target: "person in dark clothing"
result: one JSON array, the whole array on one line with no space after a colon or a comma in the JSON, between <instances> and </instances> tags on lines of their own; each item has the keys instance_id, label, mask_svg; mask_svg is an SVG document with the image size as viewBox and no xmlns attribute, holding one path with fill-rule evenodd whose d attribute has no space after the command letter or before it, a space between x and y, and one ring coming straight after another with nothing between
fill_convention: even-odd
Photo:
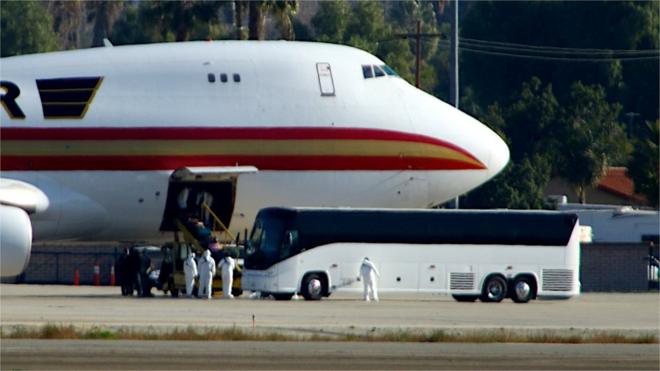
<instances>
[{"instance_id":1,"label":"person in dark clothing","mask_svg":"<svg viewBox=\"0 0 660 371\"><path fill-rule=\"evenodd\" d=\"M149 274L151 271L151 261L144 251L140 253L139 268L139 273L141 289L141 297L149 297L154 296L151 292L151 284Z\"/></svg>"},{"instance_id":2,"label":"person in dark clothing","mask_svg":"<svg viewBox=\"0 0 660 371\"><path fill-rule=\"evenodd\" d=\"M117 273L117 280L121 288L121 292L123 296L127 296L132 295L133 291L133 287L129 267L129 248L124 248L121 254L117 259L115 265Z\"/></svg>"},{"instance_id":3,"label":"person in dark clothing","mask_svg":"<svg viewBox=\"0 0 660 371\"><path fill-rule=\"evenodd\" d=\"M131 281L126 283L131 287L130 291L132 296L133 289L137 290L137 295L142 297L142 278L140 274L140 270L141 260L140 253L134 246L130 250L128 258L127 275L129 281Z\"/></svg>"}]
</instances>

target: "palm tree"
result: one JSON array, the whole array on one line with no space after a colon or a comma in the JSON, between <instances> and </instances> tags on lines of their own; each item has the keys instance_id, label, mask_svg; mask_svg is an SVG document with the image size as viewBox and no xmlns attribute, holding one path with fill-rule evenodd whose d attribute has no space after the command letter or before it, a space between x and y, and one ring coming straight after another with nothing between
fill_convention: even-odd
<instances>
[{"instance_id":1,"label":"palm tree","mask_svg":"<svg viewBox=\"0 0 660 371\"><path fill-rule=\"evenodd\" d=\"M249 40L263 40L265 37L265 21L269 13L274 15L277 19L278 25L281 32L282 38L289 40L293 40L294 36L292 21L291 16L296 13L298 6L298 0L255 0L249 2ZM240 3L244 3L244 1L235 1L236 26L238 27L239 23L239 14L242 21L242 11ZM243 37L239 30L239 36Z\"/></svg>"},{"instance_id":2,"label":"palm tree","mask_svg":"<svg viewBox=\"0 0 660 371\"><path fill-rule=\"evenodd\" d=\"M88 21L93 21L93 35L92 46L103 46L103 39L108 37L111 33L112 27L124 8L124 3L119 1L94 1L86 3L88 11Z\"/></svg>"},{"instance_id":3,"label":"palm tree","mask_svg":"<svg viewBox=\"0 0 660 371\"><path fill-rule=\"evenodd\" d=\"M53 27L60 39L59 45L64 49L75 49L81 46L80 34L83 16L83 3L78 0L72 1L53 1L48 3L48 10L53 18Z\"/></svg>"}]
</instances>

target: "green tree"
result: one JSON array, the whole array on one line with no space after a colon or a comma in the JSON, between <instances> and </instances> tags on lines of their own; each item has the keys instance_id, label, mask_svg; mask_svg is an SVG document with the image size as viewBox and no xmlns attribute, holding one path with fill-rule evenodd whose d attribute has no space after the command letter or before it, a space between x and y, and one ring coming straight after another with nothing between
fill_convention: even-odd
<instances>
[{"instance_id":1,"label":"green tree","mask_svg":"<svg viewBox=\"0 0 660 371\"><path fill-rule=\"evenodd\" d=\"M53 19L47 11L44 3L33 1L27 1L23 2L5 2L1 5L2 9L2 16L0 19L0 33L1 57L24 54L44 52L57 50L57 36L53 30Z\"/></svg>"},{"instance_id":2,"label":"green tree","mask_svg":"<svg viewBox=\"0 0 660 371\"><path fill-rule=\"evenodd\" d=\"M544 86L539 78L534 77L528 82L524 82L520 91L511 102L505 112L506 127L504 129L507 136L511 142L511 156L516 162L534 154L538 154L545 158L556 155L557 135L557 123L560 111L559 103L554 95L551 83Z\"/></svg>"},{"instance_id":3,"label":"green tree","mask_svg":"<svg viewBox=\"0 0 660 371\"><path fill-rule=\"evenodd\" d=\"M149 32L140 18L140 13L138 5L127 3L125 6L123 11L113 26L110 39L113 44L117 45L146 43L156 41L149 36Z\"/></svg>"},{"instance_id":4,"label":"green tree","mask_svg":"<svg viewBox=\"0 0 660 371\"><path fill-rule=\"evenodd\" d=\"M542 208L543 192L553 171L553 159L558 155L556 134L560 128L558 124L561 108L553 93L551 84L545 85L537 78L533 78L528 82L523 83L519 91L505 105L493 104L483 113L477 104L468 97L469 103L465 105L483 122L505 139L511 151L511 162L497 177L469 193L462 204L467 207L478 208L504 207L509 208Z\"/></svg>"},{"instance_id":5,"label":"green tree","mask_svg":"<svg viewBox=\"0 0 660 371\"><path fill-rule=\"evenodd\" d=\"M117 1L95 1L86 3L88 11L88 20L93 23L93 31L92 46L103 46L103 38L108 38L112 33L112 28L123 10L125 3Z\"/></svg>"},{"instance_id":6,"label":"green tree","mask_svg":"<svg viewBox=\"0 0 660 371\"><path fill-rule=\"evenodd\" d=\"M463 207L474 208L500 208L523 209L537 209L543 207L543 192L550 178L552 171L552 166L545 148L535 148L537 153L521 153L517 158L513 158L504 170L493 179L467 194L463 199L461 203ZM522 103L518 101L510 105L516 108L508 107L503 109L497 104L490 105L487 111L479 117L480 121L484 122L495 131L506 141L510 148L514 148L516 144L512 142L512 138L508 137L505 132L512 130L508 125L513 125L514 117L520 118ZM526 101L535 100L529 97L520 99ZM529 94L523 89L521 96ZM545 97L551 101L553 97Z\"/></svg>"},{"instance_id":7,"label":"green tree","mask_svg":"<svg viewBox=\"0 0 660 371\"><path fill-rule=\"evenodd\" d=\"M265 26L266 18L273 14L275 18L283 39L290 40L294 40L293 16L296 12L298 7L298 0L253 0L248 2L249 16L249 40L264 40L266 36L265 31Z\"/></svg>"},{"instance_id":8,"label":"green tree","mask_svg":"<svg viewBox=\"0 0 660 371\"><path fill-rule=\"evenodd\" d=\"M298 0L273 0L270 5L270 10L275 17L280 30L282 39L289 40L294 40L295 36L293 21L293 17L296 13L298 8Z\"/></svg>"},{"instance_id":9,"label":"green tree","mask_svg":"<svg viewBox=\"0 0 660 371\"><path fill-rule=\"evenodd\" d=\"M660 2L608 1L593 2L563 1L541 2L511 2L490 1L467 4L461 24L461 37L490 41L556 47L614 49L658 49L660 21ZM658 116L657 104L648 104L659 100L660 83L658 59L631 61L580 62L549 59L547 53L530 53L543 58L539 59L518 58L510 56L521 52L508 49L489 47L489 51L499 55L478 53L469 41L462 42L461 65L462 85L472 86L480 104L484 105L511 95L521 84L532 76L537 76L543 81L551 83L559 100L566 101L571 93L571 84L578 79L586 84L598 84L604 87L610 99L622 102L625 112L636 112L641 114L641 120L655 120ZM572 57L568 54L553 57ZM595 56L608 57L607 53Z\"/></svg>"},{"instance_id":10,"label":"green tree","mask_svg":"<svg viewBox=\"0 0 660 371\"><path fill-rule=\"evenodd\" d=\"M217 2L201 2L189 0L183 1L158 1L141 3L139 9L139 19L143 24L151 26L151 30L146 32L153 41L187 41L193 39L202 39L217 38L222 35L219 13L220 9L225 3Z\"/></svg>"},{"instance_id":11,"label":"green tree","mask_svg":"<svg viewBox=\"0 0 660 371\"><path fill-rule=\"evenodd\" d=\"M233 8L234 12L234 26L236 34L236 40L244 40L247 38L247 34L245 31L243 24L243 19L245 15L246 9L246 5L247 5L245 1L235 0Z\"/></svg>"},{"instance_id":12,"label":"green tree","mask_svg":"<svg viewBox=\"0 0 660 371\"><path fill-rule=\"evenodd\" d=\"M560 165L558 171L562 177L575 187L581 203L586 203L586 188L595 185L605 173L608 166L618 163L624 163L630 149L622 124L617 121L622 107L618 104L607 103L604 88L598 85L590 86L577 82L572 85L570 99L563 114L561 133Z\"/></svg>"},{"instance_id":13,"label":"green tree","mask_svg":"<svg viewBox=\"0 0 660 371\"><path fill-rule=\"evenodd\" d=\"M316 40L324 42L336 43L340 43L344 41L344 36L347 28L349 16L351 9L350 5L345 0L321 1L318 10L311 20L313 26L316 34Z\"/></svg>"},{"instance_id":14,"label":"green tree","mask_svg":"<svg viewBox=\"0 0 660 371\"><path fill-rule=\"evenodd\" d=\"M659 161L659 157L660 119L653 122L646 122L646 132L644 136L634 141L634 150L628 165L628 175L633 179L635 186L635 191L645 196L650 204L657 208L659 204L659 194L660 190L659 179L660 166Z\"/></svg>"},{"instance_id":15,"label":"green tree","mask_svg":"<svg viewBox=\"0 0 660 371\"><path fill-rule=\"evenodd\" d=\"M48 9L53 18L53 28L59 37L59 45L60 49L77 49L82 47L84 33L82 29L84 26L85 10L83 2L79 0L72 0L70 1L54 1L48 2Z\"/></svg>"},{"instance_id":16,"label":"green tree","mask_svg":"<svg viewBox=\"0 0 660 371\"><path fill-rule=\"evenodd\" d=\"M371 53L376 53L382 40L390 36L390 30L385 20L385 16L383 7L381 3L374 1L361 1L353 4L352 12L347 24L344 42L349 45L365 50Z\"/></svg>"}]
</instances>

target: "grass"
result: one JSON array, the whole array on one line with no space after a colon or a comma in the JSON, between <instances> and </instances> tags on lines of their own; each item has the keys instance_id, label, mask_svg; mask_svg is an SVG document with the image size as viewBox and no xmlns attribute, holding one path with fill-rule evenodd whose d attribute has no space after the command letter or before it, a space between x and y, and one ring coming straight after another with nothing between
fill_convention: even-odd
<instances>
[{"instance_id":1,"label":"grass","mask_svg":"<svg viewBox=\"0 0 660 371\"><path fill-rule=\"evenodd\" d=\"M620 332L571 330L567 335L550 331L525 333L525 331L514 331L503 329L455 332L444 330L421 331L405 330L369 331L365 333L336 333L332 334L316 333L309 335L289 334L271 331L260 331L240 328L235 326L228 328L196 328L190 327L165 330L157 330L153 328L141 329L130 329L126 328L112 329L98 327L80 328L70 325L47 324L40 327L29 328L24 326L18 326L0 331L0 337L7 339L87 339L122 340L178 340L201 341L328 341L373 342L433 343L448 342L471 343L551 343L574 344L605 344L609 343L626 344L659 344L658 336L653 334L629 335Z\"/></svg>"}]
</instances>

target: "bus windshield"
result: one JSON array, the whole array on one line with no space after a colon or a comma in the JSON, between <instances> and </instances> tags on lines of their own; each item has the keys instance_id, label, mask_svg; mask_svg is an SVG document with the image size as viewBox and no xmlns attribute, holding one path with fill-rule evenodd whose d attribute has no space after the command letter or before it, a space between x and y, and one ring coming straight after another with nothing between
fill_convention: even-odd
<instances>
[{"instance_id":1,"label":"bus windshield","mask_svg":"<svg viewBox=\"0 0 660 371\"><path fill-rule=\"evenodd\" d=\"M269 267L280 260L280 247L282 244L284 234L286 219L280 216L276 217L267 214L265 215L259 215L255 223L246 251L245 267L249 269L264 269Z\"/></svg>"}]
</instances>

